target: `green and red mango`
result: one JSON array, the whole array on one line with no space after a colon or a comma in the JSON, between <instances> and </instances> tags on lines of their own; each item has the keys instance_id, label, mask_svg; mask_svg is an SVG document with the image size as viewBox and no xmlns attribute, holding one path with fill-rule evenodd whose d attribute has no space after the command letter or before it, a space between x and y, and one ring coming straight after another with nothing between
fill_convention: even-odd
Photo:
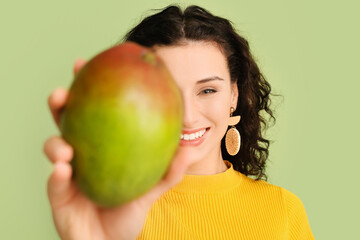
<instances>
[{"instance_id":1,"label":"green and red mango","mask_svg":"<svg viewBox=\"0 0 360 240\"><path fill-rule=\"evenodd\" d=\"M134 43L126 42L104 51L93 58L79 71L71 85L67 102L61 116L61 127L62 136L74 149L74 156L72 163L76 183L82 192L100 206L111 207L123 204L140 196L152 188L163 177L171 162L179 143L182 126L182 117L183 111L180 91L170 73L160 58L149 49Z\"/></svg>"}]
</instances>

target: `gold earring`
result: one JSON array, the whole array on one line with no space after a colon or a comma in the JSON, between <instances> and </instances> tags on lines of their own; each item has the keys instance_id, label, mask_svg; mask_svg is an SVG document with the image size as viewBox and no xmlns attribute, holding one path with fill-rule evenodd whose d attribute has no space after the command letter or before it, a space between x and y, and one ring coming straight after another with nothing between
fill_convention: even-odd
<instances>
[{"instance_id":1,"label":"gold earring","mask_svg":"<svg viewBox=\"0 0 360 240\"><path fill-rule=\"evenodd\" d=\"M225 145L228 153L232 156L236 155L239 152L240 148L241 139L239 131L233 126L237 124L240 122L240 116L232 116L233 112L235 111L233 107L231 107L230 111L230 115L229 126L231 126L231 128L227 131L225 139Z\"/></svg>"}]
</instances>

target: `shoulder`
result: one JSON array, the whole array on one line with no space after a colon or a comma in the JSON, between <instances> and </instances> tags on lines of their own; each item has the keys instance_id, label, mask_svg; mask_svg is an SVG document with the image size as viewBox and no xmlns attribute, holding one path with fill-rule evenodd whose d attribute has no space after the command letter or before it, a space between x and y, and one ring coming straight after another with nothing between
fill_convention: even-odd
<instances>
[{"instance_id":1,"label":"shoulder","mask_svg":"<svg viewBox=\"0 0 360 240\"><path fill-rule=\"evenodd\" d=\"M290 191L284 188L270 183L263 180L255 180L249 177L239 173L241 175L243 186L247 188L253 192L258 195L265 195L272 196L275 201L275 199L282 203L283 207L287 210L288 213L304 212L304 206L301 200L297 195Z\"/></svg>"},{"instance_id":2,"label":"shoulder","mask_svg":"<svg viewBox=\"0 0 360 240\"><path fill-rule=\"evenodd\" d=\"M287 209L287 210L290 215L296 213L305 213L305 211L303 203L299 197L292 192L284 188L281 188L282 196L283 196L283 200Z\"/></svg>"},{"instance_id":3,"label":"shoulder","mask_svg":"<svg viewBox=\"0 0 360 240\"><path fill-rule=\"evenodd\" d=\"M288 232L290 239L299 239L310 240L314 239L305 208L303 203L301 199L297 195L290 191L282 187L274 185L264 181L257 181L250 179L252 180L247 180L262 191L262 194L267 195L267 198L272 198L275 203L280 203L286 218Z\"/></svg>"},{"instance_id":4,"label":"shoulder","mask_svg":"<svg viewBox=\"0 0 360 240\"><path fill-rule=\"evenodd\" d=\"M256 180L243 174L239 172L236 173L238 174L241 181L241 185L245 188L250 192L254 192L254 194L259 195L272 195L280 200L283 200L283 188L279 186L270 183L263 180Z\"/></svg>"},{"instance_id":5,"label":"shoulder","mask_svg":"<svg viewBox=\"0 0 360 240\"><path fill-rule=\"evenodd\" d=\"M282 200L285 202L289 202L290 206L292 204L302 204L302 203L299 197L290 191L284 188L271 183L267 182L263 180L256 180L243 174L239 172L237 172L237 173L241 179L244 186L249 188L253 190L254 191L259 191L265 194L270 193L277 194L280 198Z\"/></svg>"},{"instance_id":6,"label":"shoulder","mask_svg":"<svg viewBox=\"0 0 360 240\"><path fill-rule=\"evenodd\" d=\"M304 205L302 201L297 195L290 191L284 188L267 182L262 180L255 180L242 174L241 173L242 183L244 188L244 192L250 192L251 198L254 199L262 199L267 203L263 205L265 205L283 213L283 217L286 219L286 223L290 239L314 239L309 223L306 211ZM256 202L258 200L252 200Z\"/></svg>"}]
</instances>

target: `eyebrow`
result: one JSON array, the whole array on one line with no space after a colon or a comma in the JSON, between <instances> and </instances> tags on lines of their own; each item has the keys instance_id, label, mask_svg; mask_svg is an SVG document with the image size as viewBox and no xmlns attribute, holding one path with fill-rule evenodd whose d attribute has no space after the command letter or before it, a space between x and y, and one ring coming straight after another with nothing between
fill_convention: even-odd
<instances>
[{"instance_id":1,"label":"eyebrow","mask_svg":"<svg viewBox=\"0 0 360 240\"><path fill-rule=\"evenodd\" d=\"M211 77L207 77L209 78L202 79L196 82L196 84L200 84L205 83L211 81L218 80L223 81L225 80L217 76L213 76Z\"/></svg>"}]
</instances>

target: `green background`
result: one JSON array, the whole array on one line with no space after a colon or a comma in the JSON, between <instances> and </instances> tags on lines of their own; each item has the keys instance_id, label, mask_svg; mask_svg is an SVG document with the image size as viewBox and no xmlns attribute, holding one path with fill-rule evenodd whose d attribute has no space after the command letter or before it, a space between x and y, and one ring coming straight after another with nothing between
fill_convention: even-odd
<instances>
[{"instance_id":1,"label":"green background","mask_svg":"<svg viewBox=\"0 0 360 240\"><path fill-rule=\"evenodd\" d=\"M269 182L287 189L299 196L305 206L311 227L316 239L355 239L359 237L359 181L357 176L359 168L359 100L357 95L359 91L359 45L360 40L359 25L359 1L278 1L221 1L178 1L179 5L199 4L213 13L230 19L239 31L247 38L260 66L276 93L282 94L284 98L275 99L277 123L268 133L273 141L268 168ZM151 13L150 9L164 7L173 1L107 1L71 0L56 1L35 0L31 1L2 1L0 8L0 117L0 239L58 239L53 223L46 192L46 181L53 168L43 153L43 144L48 137L59 134L48 110L47 99L51 91L58 86L69 87L72 80L73 62L79 57L88 59L116 42L143 17Z\"/></svg>"}]
</instances>

